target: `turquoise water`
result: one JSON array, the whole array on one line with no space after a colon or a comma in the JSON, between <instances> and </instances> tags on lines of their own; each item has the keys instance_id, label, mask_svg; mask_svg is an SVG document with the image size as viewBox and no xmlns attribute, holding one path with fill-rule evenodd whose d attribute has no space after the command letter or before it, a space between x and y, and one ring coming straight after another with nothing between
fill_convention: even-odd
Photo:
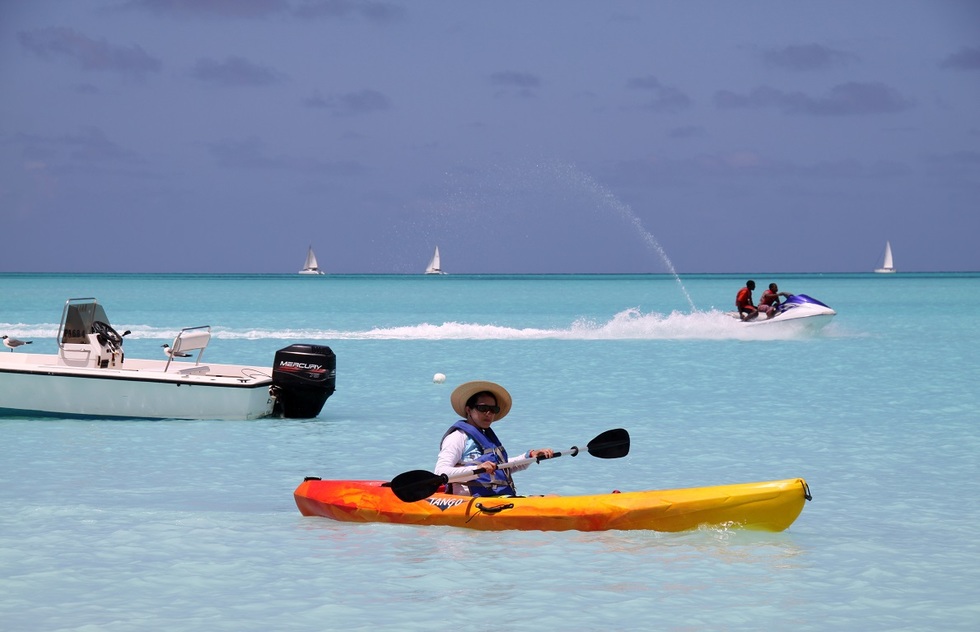
<instances>
[{"instance_id":1,"label":"turquoise water","mask_svg":"<svg viewBox=\"0 0 980 632\"><path fill-rule=\"evenodd\" d=\"M0 332L32 341L31 352L50 352L66 298L97 296L118 330L129 329L127 356L153 356L182 327L210 324L216 336L206 353L210 361L270 365L275 350L297 341L325 343L337 353L337 391L316 420L198 421L0 420L0 628L7 630L455 630L481 627L661 630L938 630L974 629L980 618L980 458L980 394L977 355L980 274L756 275L756 282L817 297L839 313L819 334L746 327L724 315L745 278L723 275L436 277L382 276L0 275ZM520 492L565 494L696 486L804 476L815 498L789 530L778 534L712 529L683 533L495 533L388 525L355 525L299 516L291 494L304 476L387 479L405 470L434 467L438 440L454 418L447 400L454 385L472 378L500 381L515 397L513 412L495 428L512 451L535 447L569 448L615 426L629 429L633 448L626 459L560 458L516 475ZM446 384L432 383L436 372L447 374Z\"/></svg>"}]
</instances>

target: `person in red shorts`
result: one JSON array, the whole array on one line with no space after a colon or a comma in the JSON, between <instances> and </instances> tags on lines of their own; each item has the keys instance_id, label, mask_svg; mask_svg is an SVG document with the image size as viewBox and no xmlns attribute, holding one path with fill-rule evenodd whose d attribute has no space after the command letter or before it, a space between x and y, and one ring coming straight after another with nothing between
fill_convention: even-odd
<instances>
[{"instance_id":1,"label":"person in red shorts","mask_svg":"<svg viewBox=\"0 0 980 632\"><path fill-rule=\"evenodd\" d=\"M741 320L746 321L752 320L758 316L759 312L758 308L753 304L752 293L756 286L754 280L748 280L745 286L738 292L735 303Z\"/></svg>"}]
</instances>

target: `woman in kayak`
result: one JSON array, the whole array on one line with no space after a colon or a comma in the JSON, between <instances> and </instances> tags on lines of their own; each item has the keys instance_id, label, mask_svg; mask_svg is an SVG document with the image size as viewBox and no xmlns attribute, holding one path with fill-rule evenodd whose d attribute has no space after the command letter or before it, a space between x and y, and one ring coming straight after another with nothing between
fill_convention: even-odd
<instances>
[{"instance_id":1,"label":"woman in kayak","mask_svg":"<svg viewBox=\"0 0 980 632\"><path fill-rule=\"evenodd\" d=\"M476 381L465 383L456 388L451 395L451 403L454 411L463 418L453 424L443 437L434 473L454 477L469 474L475 469L483 469L482 473L468 481L451 483L447 492L454 494L477 496L496 496L517 495L510 472L527 469L530 463L507 468L498 467L510 460L505 449L490 426L508 414L512 404L512 398L506 389L492 382ZM554 454L552 449L530 450L518 458L551 458Z\"/></svg>"}]
</instances>

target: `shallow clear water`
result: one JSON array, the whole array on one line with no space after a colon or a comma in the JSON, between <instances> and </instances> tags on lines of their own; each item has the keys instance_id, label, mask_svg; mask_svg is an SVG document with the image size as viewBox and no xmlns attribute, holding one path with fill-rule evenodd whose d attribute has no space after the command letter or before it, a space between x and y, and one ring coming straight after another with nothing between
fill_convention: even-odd
<instances>
[{"instance_id":1,"label":"shallow clear water","mask_svg":"<svg viewBox=\"0 0 980 632\"><path fill-rule=\"evenodd\" d=\"M68 297L96 296L118 330L129 329L127 356L154 356L180 327L211 324L216 336L206 353L211 361L269 365L275 350L297 341L326 343L337 353L338 389L317 420L201 421L0 420L0 628L7 630L254 630L531 628L708 630L725 629L973 629L980 617L980 513L976 481L980 478L980 397L977 352L980 274L756 276L757 282L820 298L839 313L819 334L745 327L724 315L745 278L730 276L561 276L521 277L0 275L4 299L0 332L34 341L31 352L51 352L62 307ZM630 456L610 462L583 455L540 464L516 476L521 493L582 493L722 484L803 476L815 497L788 531L776 534L713 529L684 533L487 533L447 528L349 524L299 516L291 494L304 476L387 479L404 470L433 467L438 441L454 417L447 400L454 385L470 379L498 380L513 393L515 408L497 428L510 450L581 445L603 430L625 426L633 436ZM431 382L436 371L448 375L445 385Z\"/></svg>"}]
</instances>

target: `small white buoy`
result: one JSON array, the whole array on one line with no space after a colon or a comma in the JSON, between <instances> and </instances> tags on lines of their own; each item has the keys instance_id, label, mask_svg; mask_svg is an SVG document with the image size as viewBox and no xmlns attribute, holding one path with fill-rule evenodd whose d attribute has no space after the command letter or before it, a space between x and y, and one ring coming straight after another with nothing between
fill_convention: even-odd
<instances>
[{"instance_id":1,"label":"small white buoy","mask_svg":"<svg viewBox=\"0 0 980 632\"><path fill-rule=\"evenodd\" d=\"M433 382L439 384L440 384L444 383L446 379L446 375L442 373L436 373L433 377Z\"/></svg>"}]
</instances>

